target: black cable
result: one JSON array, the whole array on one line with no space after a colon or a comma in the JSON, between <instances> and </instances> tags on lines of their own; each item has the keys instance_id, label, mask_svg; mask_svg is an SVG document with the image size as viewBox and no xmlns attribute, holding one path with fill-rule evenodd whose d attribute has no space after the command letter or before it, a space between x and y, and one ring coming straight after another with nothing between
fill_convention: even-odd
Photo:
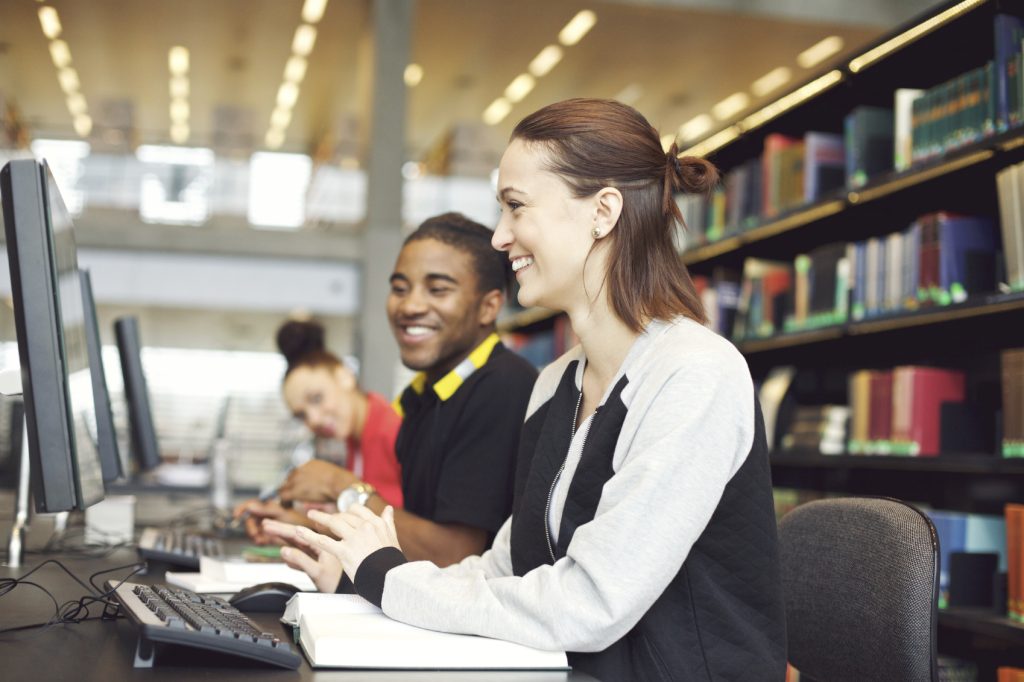
<instances>
[{"instance_id":1,"label":"black cable","mask_svg":"<svg viewBox=\"0 0 1024 682\"><path fill-rule=\"evenodd\" d=\"M117 617L118 602L110 600L118 587L145 568L145 563L135 563L98 571L89 576L87 585L59 561L51 559L45 561L18 578L0 578L0 597L4 596L20 585L28 585L42 590L54 604L54 616L45 622L0 629L0 635L8 633L38 628L43 628L42 633L59 624L75 624L88 620L105 620ZM53 594L41 585L25 579L50 562L63 570L73 579L91 593L76 599L59 604ZM94 583L97 576L127 569L135 569L105 592ZM91 616L89 606L98 603L103 605L103 612L98 616Z\"/></svg>"}]
</instances>

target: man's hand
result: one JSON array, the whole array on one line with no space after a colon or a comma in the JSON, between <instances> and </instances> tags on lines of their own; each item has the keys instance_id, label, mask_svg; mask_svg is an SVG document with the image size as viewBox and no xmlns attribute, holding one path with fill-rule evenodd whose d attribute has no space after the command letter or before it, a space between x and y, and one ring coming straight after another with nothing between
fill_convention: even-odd
<instances>
[{"instance_id":1,"label":"man's hand","mask_svg":"<svg viewBox=\"0 0 1024 682\"><path fill-rule=\"evenodd\" d=\"M334 503L341 491L359 480L351 471L337 465L321 460L314 459L293 470L278 491L279 498L285 502Z\"/></svg>"},{"instance_id":2,"label":"man's hand","mask_svg":"<svg viewBox=\"0 0 1024 682\"><path fill-rule=\"evenodd\" d=\"M295 536L323 554L331 554L335 556L346 573L354 580L359 566L366 557L378 550L390 546L400 549L394 523L394 509L390 506L385 507L382 514L378 516L364 506L356 504L352 506L348 511L329 515L313 510L308 512L310 519L325 527L342 540L338 541L307 528L295 527Z\"/></svg>"},{"instance_id":3,"label":"man's hand","mask_svg":"<svg viewBox=\"0 0 1024 682\"><path fill-rule=\"evenodd\" d=\"M300 534L301 527L268 519L263 522L263 531L273 537L280 543L285 545L281 550L281 558L291 567L307 573L320 592L333 593L340 582L342 574L341 562L332 554L308 543Z\"/></svg>"},{"instance_id":4,"label":"man's hand","mask_svg":"<svg viewBox=\"0 0 1024 682\"><path fill-rule=\"evenodd\" d=\"M312 526L312 522L304 514L297 510L286 508L277 500L263 501L256 499L252 499L237 505L232 516L237 519L244 519L245 530L249 538L258 545L275 544L281 544L278 539L264 532L261 523L263 519L271 519L292 524Z\"/></svg>"}]
</instances>

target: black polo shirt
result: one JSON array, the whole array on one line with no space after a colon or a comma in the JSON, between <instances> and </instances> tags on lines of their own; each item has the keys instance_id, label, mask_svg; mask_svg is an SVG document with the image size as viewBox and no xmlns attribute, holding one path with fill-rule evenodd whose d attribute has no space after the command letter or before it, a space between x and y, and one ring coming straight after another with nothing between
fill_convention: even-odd
<instances>
[{"instance_id":1,"label":"black polo shirt","mask_svg":"<svg viewBox=\"0 0 1024 682\"><path fill-rule=\"evenodd\" d=\"M499 342L495 334L473 351L464 363L429 388L419 374L396 402L404 418L396 440L396 454L401 465L404 509L437 523L456 523L486 530L491 539L511 513L516 460L520 432L537 372L533 366Z\"/></svg>"}]
</instances>

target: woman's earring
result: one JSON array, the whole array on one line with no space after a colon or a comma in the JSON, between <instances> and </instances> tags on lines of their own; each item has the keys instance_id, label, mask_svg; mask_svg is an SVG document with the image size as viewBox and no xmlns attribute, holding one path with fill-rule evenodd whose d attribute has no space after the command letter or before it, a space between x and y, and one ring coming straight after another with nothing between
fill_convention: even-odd
<instances>
[{"instance_id":1,"label":"woman's earring","mask_svg":"<svg viewBox=\"0 0 1024 682\"><path fill-rule=\"evenodd\" d=\"M591 233L594 239L598 239L602 236L602 232L601 231L598 227L594 227Z\"/></svg>"}]
</instances>

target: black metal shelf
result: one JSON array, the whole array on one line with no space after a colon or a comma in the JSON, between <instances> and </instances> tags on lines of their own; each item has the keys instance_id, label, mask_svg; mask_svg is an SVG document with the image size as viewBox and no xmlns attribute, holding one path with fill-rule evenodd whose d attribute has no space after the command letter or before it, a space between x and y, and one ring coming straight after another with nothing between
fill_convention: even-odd
<instances>
[{"instance_id":1,"label":"black metal shelf","mask_svg":"<svg viewBox=\"0 0 1024 682\"><path fill-rule=\"evenodd\" d=\"M987 611L961 608L952 608L939 610L939 621L940 627L947 627L1003 641L1015 647L1024 647L1024 626L1003 616L999 616Z\"/></svg>"},{"instance_id":2,"label":"black metal shelf","mask_svg":"<svg viewBox=\"0 0 1024 682\"><path fill-rule=\"evenodd\" d=\"M954 454L926 457L865 455L824 455L817 453L780 453L770 455L773 468L780 467L826 469L859 469L895 471L952 473L962 475L984 475L1021 476L1024 483L1024 458L1006 458L993 454Z\"/></svg>"}]
</instances>

